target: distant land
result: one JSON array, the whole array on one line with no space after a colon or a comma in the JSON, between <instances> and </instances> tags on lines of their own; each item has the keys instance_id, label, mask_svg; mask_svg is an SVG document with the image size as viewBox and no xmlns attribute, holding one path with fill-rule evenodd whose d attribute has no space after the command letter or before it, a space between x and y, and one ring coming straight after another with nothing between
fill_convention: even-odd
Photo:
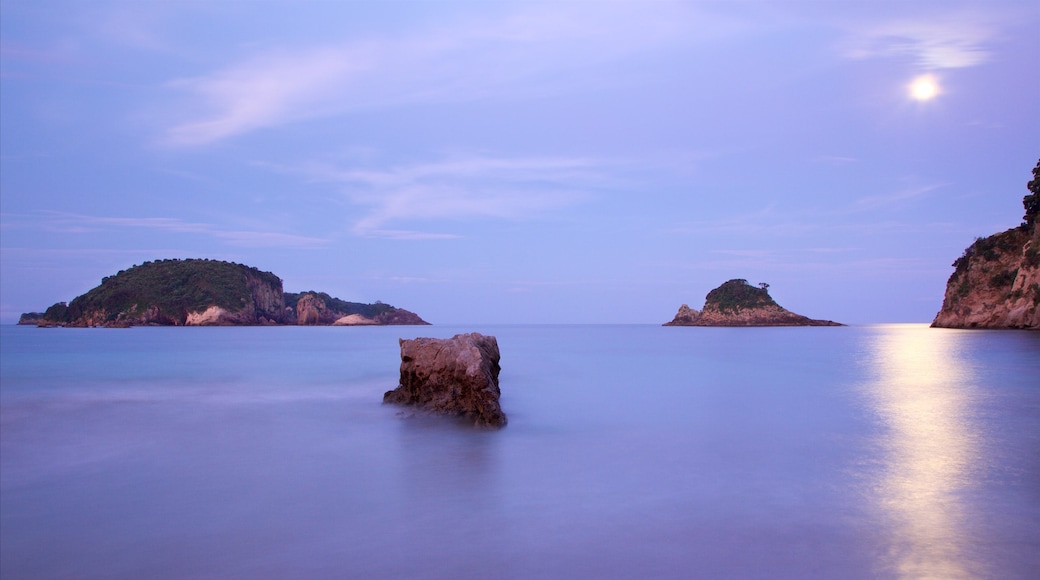
<instances>
[{"instance_id":1,"label":"distant land","mask_svg":"<svg viewBox=\"0 0 1040 580\"><path fill-rule=\"evenodd\" d=\"M1040 208L1040 160L1032 171L1033 179L1026 184L1029 192L1023 199L1025 214L1021 226L983 238L977 238L953 264L955 270L948 281L942 306L931 326L949 328L1040 329L1040 227L1037 219Z\"/></svg>"},{"instance_id":2,"label":"distant land","mask_svg":"<svg viewBox=\"0 0 1040 580\"><path fill-rule=\"evenodd\" d=\"M283 292L282 280L274 274L236 263L204 259L168 259L145 262L103 279L100 285L67 303L54 304L44 312L23 314L18 323L42 326L89 327L170 326L293 325L428 325L417 314L379 302L368 304L343 301L325 293L312 291L297 293Z\"/></svg>"},{"instance_id":3,"label":"distant land","mask_svg":"<svg viewBox=\"0 0 1040 580\"><path fill-rule=\"evenodd\" d=\"M733 279L724 283L707 294L702 311L694 310L684 303L679 309L674 319L663 326L736 326L740 327L761 326L845 326L842 324L827 320L816 320L790 312L777 304L768 293L768 284L763 283L756 287L751 285L744 279Z\"/></svg>"}]
</instances>

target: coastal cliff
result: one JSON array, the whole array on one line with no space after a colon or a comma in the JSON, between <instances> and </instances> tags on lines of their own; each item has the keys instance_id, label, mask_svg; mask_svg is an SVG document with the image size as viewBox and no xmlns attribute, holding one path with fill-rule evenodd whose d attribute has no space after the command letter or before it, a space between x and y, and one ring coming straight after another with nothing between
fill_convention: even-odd
<instances>
[{"instance_id":1,"label":"coastal cliff","mask_svg":"<svg viewBox=\"0 0 1040 580\"><path fill-rule=\"evenodd\" d=\"M428 325L428 323L414 313L379 302L368 304L343 301L322 292L309 291L302 293L285 293L286 310L295 313L295 324L308 325L362 326L367 325Z\"/></svg>"},{"instance_id":2,"label":"coastal cliff","mask_svg":"<svg viewBox=\"0 0 1040 580\"><path fill-rule=\"evenodd\" d=\"M371 305L341 301L322 293L293 294L283 292L282 280L273 274L244 265L214 260L188 259L147 262L103 279L100 285L67 303L54 304L42 314L30 313L23 315L20 323L48 326L88 327L96 326L121 327L144 325L179 326L314 324L332 324L342 318L357 314L366 324L428 324L413 313L380 303ZM315 316L309 311L302 314L296 311L302 296L311 297L311 303L321 302L326 315ZM327 309L325 303L333 304Z\"/></svg>"},{"instance_id":3,"label":"coastal cliff","mask_svg":"<svg viewBox=\"0 0 1040 580\"><path fill-rule=\"evenodd\" d=\"M1026 212L1023 225L985 238L977 238L953 264L955 270L948 281L941 309L931 325L944 328L1040 329L1040 222L1036 221L1040 201L1040 161L1033 170L1033 180L1027 183L1030 193L1022 199Z\"/></svg>"},{"instance_id":4,"label":"coastal cliff","mask_svg":"<svg viewBox=\"0 0 1040 580\"><path fill-rule=\"evenodd\" d=\"M817 320L793 313L778 305L767 292L768 284L762 284L758 287L751 286L745 279L734 279L726 282L706 295L704 308L699 311L683 304L672 321L664 324L666 326L844 326L839 323L827 320Z\"/></svg>"}]
</instances>

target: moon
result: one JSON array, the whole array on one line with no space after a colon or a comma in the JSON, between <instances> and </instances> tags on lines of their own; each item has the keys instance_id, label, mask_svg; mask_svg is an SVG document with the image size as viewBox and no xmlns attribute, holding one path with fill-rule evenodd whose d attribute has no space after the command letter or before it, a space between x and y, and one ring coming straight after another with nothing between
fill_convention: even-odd
<instances>
[{"instance_id":1,"label":"moon","mask_svg":"<svg viewBox=\"0 0 1040 580\"><path fill-rule=\"evenodd\" d=\"M910 96L914 99L920 101L927 101L932 99L939 94L940 90L936 80L932 75L925 75L916 78L910 85Z\"/></svg>"}]
</instances>

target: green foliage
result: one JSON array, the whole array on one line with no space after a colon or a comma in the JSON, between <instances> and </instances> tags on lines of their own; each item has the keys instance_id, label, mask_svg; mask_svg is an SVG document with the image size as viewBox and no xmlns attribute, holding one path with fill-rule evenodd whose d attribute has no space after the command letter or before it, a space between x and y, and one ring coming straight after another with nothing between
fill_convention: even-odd
<instances>
[{"instance_id":1,"label":"green foliage","mask_svg":"<svg viewBox=\"0 0 1040 580\"><path fill-rule=\"evenodd\" d=\"M1008 252L1018 253L1024 244L1023 231L1015 229L1007 231L984 238L976 238L975 242L964 250L963 254L952 264L958 273L966 269L973 258L978 257L985 261L996 261L1004 254Z\"/></svg>"},{"instance_id":2,"label":"green foliage","mask_svg":"<svg viewBox=\"0 0 1040 580\"><path fill-rule=\"evenodd\" d=\"M1033 225L1040 210L1040 159L1035 167L1032 171L1033 179L1027 183L1027 188L1031 193L1023 197L1023 204L1025 211L1024 220L1026 225L1031 226Z\"/></svg>"},{"instance_id":3,"label":"green foliage","mask_svg":"<svg viewBox=\"0 0 1040 580\"><path fill-rule=\"evenodd\" d=\"M966 275L961 281L957 289L956 294L957 297L960 298L967 296L971 289L971 285Z\"/></svg>"},{"instance_id":4,"label":"green foliage","mask_svg":"<svg viewBox=\"0 0 1040 580\"><path fill-rule=\"evenodd\" d=\"M1017 277L1018 269L999 272L990 277L989 283L992 288L1000 288L1012 285Z\"/></svg>"},{"instance_id":5,"label":"green foliage","mask_svg":"<svg viewBox=\"0 0 1040 580\"><path fill-rule=\"evenodd\" d=\"M358 314L368 318L374 318L383 313L396 310L393 306L377 301L373 304L369 304L345 301L331 296L325 292L308 291L299 293L284 293L286 306L296 310L300 298L307 294L315 295L322 301L327 309L345 315Z\"/></svg>"},{"instance_id":6,"label":"green foliage","mask_svg":"<svg viewBox=\"0 0 1040 580\"><path fill-rule=\"evenodd\" d=\"M744 279L734 279L726 282L717 288L708 293L706 297L705 308L713 307L722 312L738 312L743 309L770 306L777 306L777 304L769 295L765 287L756 287L751 285Z\"/></svg>"},{"instance_id":7,"label":"green foliage","mask_svg":"<svg viewBox=\"0 0 1040 580\"><path fill-rule=\"evenodd\" d=\"M44 314L48 321L71 322L88 313L103 311L109 321L114 321L121 313L139 314L154 306L159 312L159 319L171 323L182 323L190 312L202 311L211 306L217 306L233 312L252 304L252 294L247 281L252 277L279 289L282 281L273 274L243 265L215 260L196 259L147 262L103 279L102 284L73 300L67 307L63 317L57 304Z\"/></svg>"},{"instance_id":8,"label":"green foliage","mask_svg":"<svg viewBox=\"0 0 1040 580\"><path fill-rule=\"evenodd\" d=\"M64 302L59 302L48 308L44 313L41 319L44 320L55 323L64 323L69 322L69 312L68 305Z\"/></svg>"}]
</instances>

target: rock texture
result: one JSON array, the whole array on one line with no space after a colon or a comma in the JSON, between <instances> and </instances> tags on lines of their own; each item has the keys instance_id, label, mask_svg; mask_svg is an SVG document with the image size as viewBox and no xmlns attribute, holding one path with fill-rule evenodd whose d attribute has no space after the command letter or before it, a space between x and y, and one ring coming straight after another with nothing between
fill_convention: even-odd
<instances>
[{"instance_id":1,"label":"rock texture","mask_svg":"<svg viewBox=\"0 0 1040 580\"><path fill-rule=\"evenodd\" d=\"M368 304L349 302L334 298L323 292L308 291L300 294L286 293L286 306L289 312L295 312L294 316L297 325L325 325L348 326L383 325L426 325L430 324L414 313L379 302Z\"/></svg>"},{"instance_id":2,"label":"rock texture","mask_svg":"<svg viewBox=\"0 0 1040 580\"><path fill-rule=\"evenodd\" d=\"M475 333L456 335L450 339L419 338L412 340L400 340L401 354L400 380L397 388L384 394L384 403L414 406L428 412L464 417L476 426L498 428L505 426L507 419L499 404L500 392L498 379L500 355L496 338Z\"/></svg>"},{"instance_id":3,"label":"rock texture","mask_svg":"<svg viewBox=\"0 0 1040 580\"><path fill-rule=\"evenodd\" d=\"M949 328L1040 329L1040 227L1040 159L1032 171L1033 179L1026 184L1029 194L1025 195L1022 201L1025 212L1021 226L984 238L978 238L953 264L955 270L948 281L942 306L931 326Z\"/></svg>"},{"instance_id":4,"label":"rock texture","mask_svg":"<svg viewBox=\"0 0 1040 580\"><path fill-rule=\"evenodd\" d=\"M767 283L755 288L742 279L732 279L708 293L703 310L699 311L683 304L672 321L663 326L844 326L839 323L827 320L817 320L793 313L780 306L769 296Z\"/></svg>"},{"instance_id":5,"label":"rock texture","mask_svg":"<svg viewBox=\"0 0 1040 580\"><path fill-rule=\"evenodd\" d=\"M31 325L35 326L39 325L42 321L44 314L39 312L33 312L29 313L22 313L17 324L20 325Z\"/></svg>"},{"instance_id":6,"label":"rock texture","mask_svg":"<svg viewBox=\"0 0 1040 580\"><path fill-rule=\"evenodd\" d=\"M123 327L145 325L199 326L226 325L271 325L276 324L331 325L346 317L348 321L340 325L358 325L356 314L371 324L428 324L414 313L381 303L367 304L342 301L323 293L292 294L283 292L281 279L273 274L240 264L211 260L188 259L147 262L103 279L100 285L69 302L55 304L42 314L24 314L19 323L47 326L94 327Z\"/></svg>"},{"instance_id":7,"label":"rock texture","mask_svg":"<svg viewBox=\"0 0 1040 580\"><path fill-rule=\"evenodd\" d=\"M953 265L956 269L948 281L942 306L931 326L950 328L1040 329L1040 232L1040 222L1034 222L1031 228L1021 227L976 240Z\"/></svg>"}]
</instances>

